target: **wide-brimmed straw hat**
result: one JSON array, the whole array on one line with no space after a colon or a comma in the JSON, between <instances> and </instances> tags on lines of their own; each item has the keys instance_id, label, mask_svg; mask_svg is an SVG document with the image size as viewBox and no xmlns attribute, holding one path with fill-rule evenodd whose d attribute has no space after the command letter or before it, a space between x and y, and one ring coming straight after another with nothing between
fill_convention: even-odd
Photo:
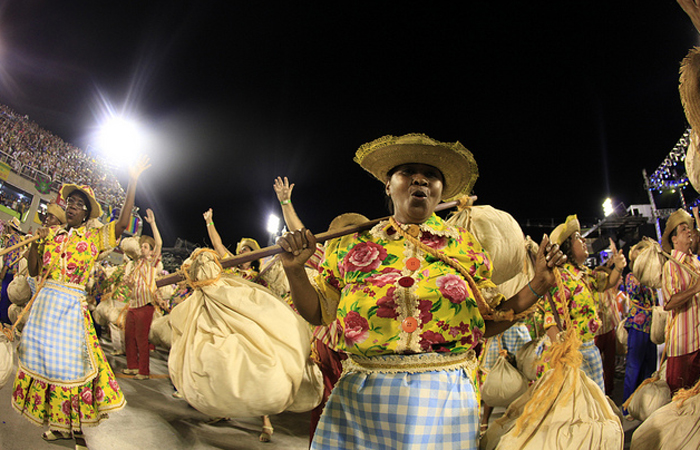
<instances>
[{"instance_id":1,"label":"wide-brimmed straw hat","mask_svg":"<svg viewBox=\"0 0 700 450\"><path fill-rule=\"evenodd\" d=\"M700 47L692 48L681 63L680 72L680 76L679 91L686 118L688 122L694 130L700 130Z\"/></svg>"},{"instance_id":2,"label":"wide-brimmed straw hat","mask_svg":"<svg viewBox=\"0 0 700 450\"><path fill-rule=\"evenodd\" d=\"M575 214L567 217L566 221L555 228L550 235L550 241L555 244L560 245L567 239L576 232L580 232L581 230L580 223Z\"/></svg>"},{"instance_id":3,"label":"wide-brimmed straw hat","mask_svg":"<svg viewBox=\"0 0 700 450\"><path fill-rule=\"evenodd\" d=\"M17 217L13 217L7 221L8 225L15 230L19 232L24 234L24 232L21 228L21 224L19 219Z\"/></svg>"},{"instance_id":4,"label":"wide-brimmed straw hat","mask_svg":"<svg viewBox=\"0 0 700 450\"><path fill-rule=\"evenodd\" d=\"M693 219L689 213L683 209L679 209L672 213L667 220L663 235L662 236L661 243L663 250L669 253L674 249L670 238L671 233L681 224L686 223L689 227L693 227Z\"/></svg>"},{"instance_id":5,"label":"wide-brimmed straw hat","mask_svg":"<svg viewBox=\"0 0 700 450\"><path fill-rule=\"evenodd\" d=\"M65 211L59 204L52 202L47 205L47 213L54 215L58 219L61 224L65 224L67 222L65 212Z\"/></svg>"},{"instance_id":6,"label":"wide-brimmed straw hat","mask_svg":"<svg viewBox=\"0 0 700 450\"><path fill-rule=\"evenodd\" d=\"M260 250L260 246L255 239L249 238L243 238L237 243L236 250L236 254L240 254L244 246L250 247L252 251L255 251Z\"/></svg>"},{"instance_id":7,"label":"wide-brimmed straw hat","mask_svg":"<svg viewBox=\"0 0 700 450\"><path fill-rule=\"evenodd\" d=\"M469 193L472 189L478 177L478 168L472 153L459 142L445 143L437 141L423 134L413 133L400 136L385 136L365 144L357 150L354 161L382 182L388 181L388 174L391 169L404 164L424 164L432 166L440 170L444 178L442 200L448 201Z\"/></svg>"},{"instance_id":8,"label":"wide-brimmed straw hat","mask_svg":"<svg viewBox=\"0 0 700 450\"><path fill-rule=\"evenodd\" d=\"M353 213L351 212L342 214L334 218L331 222L327 231L330 232L344 228L349 226L356 225L370 221L367 217L363 215L358 213Z\"/></svg>"},{"instance_id":9,"label":"wide-brimmed straw hat","mask_svg":"<svg viewBox=\"0 0 700 450\"><path fill-rule=\"evenodd\" d=\"M93 189L89 186L85 185L65 184L61 187L60 194L64 201L67 201L69 195L75 191L79 191L83 193L88 197L91 207L90 216L87 218L99 218L102 214L102 209L100 205L97 201Z\"/></svg>"}]
</instances>

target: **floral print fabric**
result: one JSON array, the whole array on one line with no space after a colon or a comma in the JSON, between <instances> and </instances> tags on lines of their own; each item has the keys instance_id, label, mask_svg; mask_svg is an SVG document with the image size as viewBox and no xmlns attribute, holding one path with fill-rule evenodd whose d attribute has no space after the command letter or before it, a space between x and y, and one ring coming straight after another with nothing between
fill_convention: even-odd
<instances>
[{"instance_id":1,"label":"floral print fabric","mask_svg":"<svg viewBox=\"0 0 700 450\"><path fill-rule=\"evenodd\" d=\"M551 296L557 308L557 311L563 322L564 305L568 306L572 322L577 331L583 343L594 339L597 332L601 325L597 312L593 290L597 290L597 286L603 281L607 282L607 278L594 279L589 268L580 269L569 263L565 263L560 270L562 277L563 292L555 285L550 291ZM544 303L545 317L545 329L556 325L550 302L545 299Z\"/></svg>"},{"instance_id":2,"label":"floral print fabric","mask_svg":"<svg viewBox=\"0 0 700 450\"><path fill-rule=\"evenodd\" d=\"M367 231L329 241L319 275L315 280L320 296L325 299L321 306L337 304L337 310L324 311L324 323L329 324L337 317L342 328L342 333L338 346L340 350L365 357L398 353L446 352L459 353L473 348L484 334L484 321L478 310L475 295L467 283L456 270L403 238L388 222L384 221ZM491 281L491 261L483 248L467 230L450 226L434 214L419 227L418 238L422 243L452 258L467 268L479 289L496 287Z\"/></svg>"},{"instance_id":3,"label":"floral print fabric","mask_svg":"<svg viewBox=\"0 0 700 450\"><path fill-rule=\"evenodd\" d=\"M652 308L657 305L657 295L655 290L641 284L634 274L629 273L626 278L623 287L630 300L629 305L629 309L624 327L634 329L646 333L650 333L651 326Z\"/></svg>"},{"instance_id":4,"label":"floral print fabric","mask_svg":"<svg viewBox=\"0 0 700 450\"><path fill-rule=\"evenodd\" d=\"M100 346L86 305L83 305L83 321L88 330L88 345L94 355L98 371L97 377L84 384L70 389L33 378L20 369L14 381L12 395L12 404L15 409L32 422L38 425L48 425L51 430L80 431L82 427L98 425L105 418L108 412L124 408L125 400L113 373Z\"/></svg>"}]
</instances>

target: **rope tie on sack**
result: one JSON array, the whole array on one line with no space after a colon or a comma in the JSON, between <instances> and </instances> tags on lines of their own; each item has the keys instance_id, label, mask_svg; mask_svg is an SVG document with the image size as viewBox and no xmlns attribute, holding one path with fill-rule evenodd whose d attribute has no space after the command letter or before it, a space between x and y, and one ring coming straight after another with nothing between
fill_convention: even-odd
<instances>
[{"instance_id":1,"label":"rope tie on sack","mask_svg":"<svg viewBox=\"0 0 700 450\"><path fill-rule=\"evenodd\" d=\"M392 226L397 232L401 236L423 251L440 260L460 273L466 281L474 295L480 313L485 320L502 321L515 321L529 316L537 309L535 305L516 315L512 309L504 311L494 309L487 303L473 278L469 273L468 270L457 261L449 257L443 253L422 243L418 238L414 237L405 231L392 216L389 220Z\"/></svg>"},{"instance_id":2,"label":"rope tie on sack","mask_svg":"<svg viewBox=\"0 0 700 450\"><path fill-rule=\"evenodd\" d=\"M209 253L215 256L213 260L219 268L219 272L216 277L210 279L198 280L193 280L189 272L191 264L183 263L179 271L183 274L188 285L193 289L201 288L215 284L220 280L223 269L221 264L219 255L213 249L205 248L201 248L194 251L191 257L193 261L197 259L197 257L203 253Z\"/></svg>"},{"instance_id":3,"label":"rope tie on sack","mask_svg":"<svg viewBox=\"0 0 700 450\"><path fill-rule=\"evenodd\" d=\"M699 379L692 388L679 390L673 397L672 402L680 402L678 406L679 408L683 406L683 403L687 400L699 394L700 394L700 381Z\"/></svg>"}]
</instances>

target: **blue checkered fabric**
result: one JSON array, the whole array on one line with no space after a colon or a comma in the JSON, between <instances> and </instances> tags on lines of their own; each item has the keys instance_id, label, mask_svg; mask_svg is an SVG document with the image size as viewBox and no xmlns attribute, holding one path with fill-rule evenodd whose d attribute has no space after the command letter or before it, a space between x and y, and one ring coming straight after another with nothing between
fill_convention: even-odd
<instances>
[{"instance_id":1,"label":"blue checkered fabric","mask_svg":"<svg viewBox=\"0 0 700 450\"><path fill-rule=\"evenodd\" d=\"M499 339L502 348L515 355L522 346L531 341L531 337L527 326L523 323L517 323L502 333L491 338L489 343L486 347L486 352L483 357L480 367L485 370L489 370L495 363L499 355L499 347L497 339Z\"/></svg>"},{"instance_id":2,"label":"blue checkered fabric","mask_svg":"<svg viewBox=\"0 0 700 450\"><path fill-rule=\"evenodd\" d=\"M379 449L420 450L433 448L466 450L478 448L478 436L479 408L472 378L466 369L417 373L345 373L335 386L323 412L310 449Z\"/></svg>"},{"instance_id":3,"label":"blue checkered fabric","mask_svg":"<svg viewBox=\"0 0 700 450\"><path fill-rule=\"evenodd\" d=\"M581 344L579 351L582 353L583 357L581 368L591 380L593 380L600 387L603 392L605 391L602 360L599 349L595 345L594 339L592 340Z\"/></svg>"},{"instance_id":4,"label":"blue checkered fabric","mask_svg":"<svg viewBox=\"0 0 700 450\"><path fill-rule=\"evenodd\" d=\"M48 281L40 291L32 305L27 323L23 331L18 351L21 368L30 374L59 383L70 383L82 380L92 369L86 343L81 300L86 295L82 289L72 288Z\"/></svg>"}]
</instances>

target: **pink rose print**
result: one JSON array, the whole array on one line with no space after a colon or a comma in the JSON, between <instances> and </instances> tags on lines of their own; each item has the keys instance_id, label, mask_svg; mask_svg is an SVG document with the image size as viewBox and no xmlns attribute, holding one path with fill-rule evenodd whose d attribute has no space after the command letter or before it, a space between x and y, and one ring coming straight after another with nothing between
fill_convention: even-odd
<instances>
[{"instance_id":1,"label":"pink rose print","mask_svg":"<svg viewBox=\"0 0 700 450\"><path fill-rule=\"evenodd\" d=\"M398 317L398 312L396 311L397 305L394 298L395 287L391 287L387 292L385 296L377 300L377 307L378 305L377 315L378 317L394 319L394 318Z\"/></svg>"},{"instance_id":2,"label":"pink rose print","mask_svg":"<svg viewBox=\"0 0 700 450\"><path fill-rule=\"evenodd\" d=\"M91 255L94 256L98 254L98 250L95 244L93 243L91 243L90 246Z\"/></svg>"},{"instance_id":3,"label":"pink rose print","mask_svg":"<svg viewBox=\"0 0 700 450\"><path fill-rule=\"evenodd\" d=\"M643 325L645 321L645 315L642 313L640 312L636 314L633 319L633 322L638 325Z\"/></svg>"},{"instance_id":4,"label":"pink rose print","mask_svg":"<svg viewBox=\"0 0 700 450\"><path fill-rule=\"evenodd\" d=\"M71 407L70 402L66 400L62 403L61 408L64 415L69 416L70 416L71 412Z\"/></svg>"},{"instance_id":5,"label":"pink rose print","mask_svg":"<svg viewBox=\"0 0 700 450\"><path fill-rule=\"evenodd\" d=\"M23 380L25 377L25 373L22 371L20 371L17 377L18 377L19 380Z\"/></svg>"},{"instance_id":6,"label":"pink rose print","mask_svg":"<svg viewBox=\"0 0 700 450\"><path fill-rule=\"evenodd\" d=\"M80 241L76 246L76 250L80 253L83 253L87 251L88 249L88 243L84 241Z\"/></svg>"},{"instance_id":7,"label":"pink rose print","mask_svg":"<svg viewBox=\"0 0 700 450\"><path fill-rule=\"evenodd\" d=\"M364 342L369 337L369 326L367 320L354 311L350 311L343 320L344 322L344 326L345 342L348 347L351 347L356 344Z\"/></svg>"},{"instance_id":8,"label":"pink rose print","mask_svg":"<svg viewBox=\"0 0 700 450\"><path fill-rule=\"evenodd\" d=\"M13 393L13 398L15 401L24 399L24 395L21 386L17 386L17 387Z\"/></svg>"},{"instance_id":9,"label":"pink rose print","mask_svg":"<svg viewBox=\"0 0 700 450\"><path fill-rule=\"evenodd\" d=\"M77 268L77 264L75 262L71 262L67 264L66 268L69 273L74 273Z\"/></svg>"},{"instance_id":10,"label":"pink rose print","mask_svg":"<svg viewBox=\"0 0 700 450\"><path fill-rule=\"evenodd\" d=\"M66 235L67 234L60 234L55 237L55 242L60 243L64 242Z\"/></svg>"},{"instance_id":11,"label":"pink rose print","mask_svg":"<svg viewBox=\"0 0 700 450\"><path fill-rule=\"evenodd\" d=\"M370 242L365 242L355 245L346 256L343 262L345 270L349 272L353 271L370 272L378 268L387 255L386 249L380 245Z\"/></svg>"},{"instance_id":12,"label":"pink rose print","mask_svg":"<svg viewBox=\"0 0 700 450\"><path fill-rule=\"evenodd\" d=\"M46 251L44 254L43 259L43 263L44 265L48 265L49 264L51 259L51 255L49 251Z\"/></svg>"},{"instance_id":13,"label":"pink rose print","mask_svg":"<svg viewBox=\"0 0 700 450\"><path fill-rule=\"evenodd\" d=\"M119 386L116 380L111 379L110 378L108 382L112 390L116 392L119 390Z\"/></svg>"},{"instance_id":14,"label":"pink rose print","mask_svg":"<svg viewBox=\"0 0 700 450\"><path fill-rule=\"evenodd\" d=\"M420 241L427 246L437 250L445 248L447 244L447 238L443 236L439 236L432 234L428 232L423 232L421 236Z\"/></svg>"},{"instance_id":15,"label":"pink rose print","mask_svg":"<svg viewBox=\"0 0 700 450\"><path fill-rule=\"evenodd\" d=\"M85 388L80 394L81 399L82 397L83 402L89 405L92 405L93 401L93 395L91 391L87 388Z\"/></svg>"},{"instance_id":16,"label":"pink rose print","mask_svg":"<svg viewBox=\"0 0 700 450\"><path fill-rule=\"evenodd\" d=\"M35 394L33 398L34 403L35 407L39 407L37 406L41 405L42 401L41 397L37 394Z\"/></svg>"},{"instance_id":17,"label":"pink rose print","mask_svg":"<svg viewBox=\"0 0 700 450\"><path fill-rule=\"evenodd\" d=\"M419 317L421 324L425 324L432 321L433 316L431 312L431 309L433 305L432 301L426 300L419 300L419 306L418 304L419 313Z\"/></svg>"},{"instance_id":18,"label":"pink rose print","mask_svg":"<svg viewBox=\"0 0 700 450\"><path fill-rule=\"evenodd\" d=\"M384 268L379 274L371 276L366 279L367 283L372 285L376 287L383 287L389 285L395 284L396 280L400 277L401 272L397 269L391 268Z\"/></svg>"},{"instance_id":19,"label":"pink rose print","mask_svg":"<svg viewBox=\"0 0 700 450\"><path fill-rule=\"evenodd\" d=\"M104 393L103 389L99 387L97 387L95 393L95 400L99 403L103 401L105 396Z\"/></svg>"},{"instance_id":20,"label":"pink rose print","mask_svg":"<svg viewBox=\"0 0 700 450\"><path fill-rule=\"evenodd\" d=\"M595 334L597 331L600 325L598 321L594 318L591 318L588 324L588 327L591 332L591 333Z\"/></svg>"},{"instance_id":21,"label":"pink rose print","mask_svg":"<svg viewBox=\"0 0 700 450\"><path fill-rule=\"evenodd\" d=\"M78 395L74 395L71 399L71 406L73 410L78 411L79 411L80 407L80 399Z\"/></svg>"},{"instance_id":22,"label":"pink rose print","mask_svg":"<svg viewBox=\"0 0 700 450\"><path fill-rule=\"evenodd\" d=\"M445 338L441 334L431 331L426 331L421 334L420 346L423 351L430 351L433 344L446 343Z\"/></svg>"},{"instance_id":23,"label":"pink rose print","mask_svg":"<svg viewBox=\"0 0 700 450\"><path fill-rule=\"evenodd\" d=\"M442 295L453 303L458 304L462 303L466 299L467 293L467 289L466 282L460 277L453 274L448 274L437 279L436 283Z\"/></svg>"},{"instance_id":24,"label":"pink rose print","mask_svg":"<svg viewBox=\"0 0 700 450\"><path fill-rule=\"evenodd\" d=\"M46 383L40 380L36 380L37 383L41 390L46 389L47 385Z\"/></svg>"}]
</instances>

